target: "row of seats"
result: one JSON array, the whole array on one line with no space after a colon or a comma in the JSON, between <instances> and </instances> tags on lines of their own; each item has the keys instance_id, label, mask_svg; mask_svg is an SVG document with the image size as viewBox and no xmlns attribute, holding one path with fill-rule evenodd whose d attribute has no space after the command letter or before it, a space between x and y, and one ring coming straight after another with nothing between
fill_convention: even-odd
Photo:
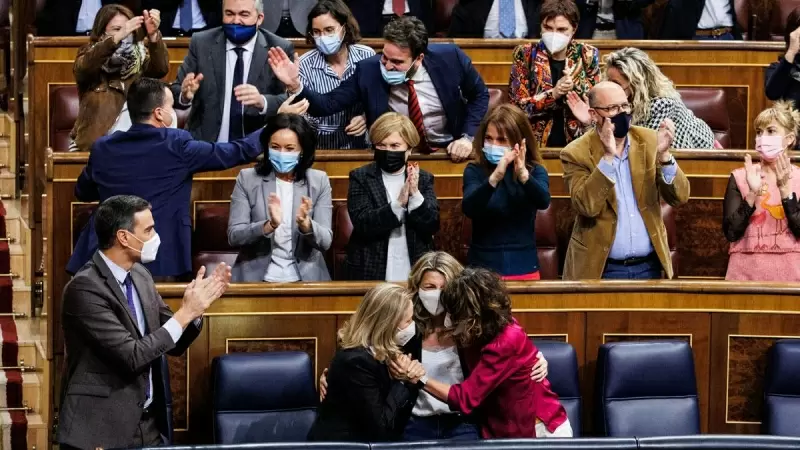
<instances>
[{"instance_id":1,"label":"row of seats","mask_svg":"<svg viewBox=\"0 0 800 450\"><path fill-rule=\"evenodd\" d=\"M596 434L613 438L641 436L675 436L700 434L699 406L692 351L688 343L681 341L607 343L600 347L596 366L595 413ZM310 357L304 352L230 353L213 361L213 395L214 439L217 444L236 444L266 442L292 442L303 441L314 419L317 402L314 373ZM770 351L770 362L767 371L764 431L769 435L800 436L796 422L800 408L800 340L783 340L777 342ZM583 415L578 366L575 349L567 343L536 339L536 344L549 362L550 381L566 410L576 436L581 436ZM613 445L616 441L600 441Z\"/></svg>"}]
</instances>

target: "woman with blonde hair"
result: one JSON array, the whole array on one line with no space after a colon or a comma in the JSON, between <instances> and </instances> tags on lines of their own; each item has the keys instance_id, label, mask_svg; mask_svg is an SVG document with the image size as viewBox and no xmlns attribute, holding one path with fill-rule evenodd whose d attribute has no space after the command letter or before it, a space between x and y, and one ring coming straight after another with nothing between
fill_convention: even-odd
<instances>
[{"instance_id":1,"label":"woman with blonde hair","mask_svg":"<svg viewBox=\"0 0 800 450\"><path fill-rule=\"evenodd\" d=\"M537 211L547 209L550 204L549 177L543 165L534 134L525 114L515 106L506 104L496 107L486 115L477 131L473 144L478 159L465 167L463 179L463 194L462 207L464 214L472 220L472 237L467 260L468 265L491 269L510 280L539 280L539 263L534 233Z\"/></svg>"},{"instance_id":2,"label":"woman with blonde hair","mask_svg":"<svg viewBox=\"0 0 800 450\"><path fill-rule=\"evenodd\" d=\"M726 280L778 281L795 282L800 281L800 207L797 202L800 191L800 169L791 164L789 151L795 147L800 126L800 114L790 102L778 101L771 107L761 112L755 120L756 136L756 150L760 156L760 163L754 163L749 155L745 156L744 167L734 170L729 179L723 206L723 231L730 244Z\"/></svg>"},{"instance_id":3,"label":"woman with blonde hair","mask_svg":"<svg viewBox=\"0 0 800 450\"><path fill-rule=\"evenodd\" d=\"M631 124L657 130L663 121L669 117L675 125L675 135L673 147L680 149L713 149L715 140L713 132L705 122L697 117L686 107L671 80L664 75L649 56L640 49L628 47L612 52L605 57L604 78L617 84L623 88L632 106Z\"/></svg>"},{"instance_id":4,"label":"woman with blonde hair","mask_svg":"<svg viewBox=\"0 0 800 450\"><path fill-rule=\"evenodd\" d=\"M408 117L389 111L375 121L369 131L370 140L373 144L374 161L350 172L347 206L353 229L347 248L346 269L350 280L370 280L403 281L407 279L411 267L422 254L433 249L433 235L439 230L439 208L434 190L433 175L408 161L411 152L420 142L420 137L412 121Z\"/></svg>"}]
</instances>

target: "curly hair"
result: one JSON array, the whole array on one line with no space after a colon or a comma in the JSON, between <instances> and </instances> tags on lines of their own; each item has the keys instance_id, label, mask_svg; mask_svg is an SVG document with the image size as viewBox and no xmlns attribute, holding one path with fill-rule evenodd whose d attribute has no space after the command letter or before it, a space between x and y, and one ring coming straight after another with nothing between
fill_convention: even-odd
<instances>
[{"instance_id":1,"label":"curly hair","mask_svg":"<svg viewBox=\"0 0 800 450\"><path fill-rule=\"evenodd\" d=\"M441 299L444 309L450 316L452 323L450 331L454 339L459 346L467 347L475 345L483 347L499 335L512 320L511 311L511 302L505 284L498 275L489 270L480 268L466 268L457 276L448 283L441 294Z\"/></svg>"}]
</instances>

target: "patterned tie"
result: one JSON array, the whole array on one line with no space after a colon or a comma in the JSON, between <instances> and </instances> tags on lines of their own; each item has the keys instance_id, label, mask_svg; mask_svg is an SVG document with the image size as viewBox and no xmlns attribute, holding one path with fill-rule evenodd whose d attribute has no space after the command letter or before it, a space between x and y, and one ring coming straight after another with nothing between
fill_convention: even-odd
<instances>
[{"instance_id":1,"label":"patterned tie","mask_svg":"<svg viewBox=\"0 0 800 450\"><path fill-rule=\"evenodd\" d=\"M193 30L193 21L192 0L184 0L183 4L180 8L180 30L187 32Z\"/></svg>"},{"instance_id":2,"label":"patterned tie","mask_svg":"<svg viewBox=\"0 0 800 450\"><path fill-rule=\"evenodd\" d=\"M229 131L229 142L244 137L243 124L243 114L241 102L236 99L235 92L231 91ZM244 83L244 74L243 53L245 49L242 47L235 47L233 50L237 55L234 71L232 88L234 89L238 86Z\"/></svg>"},{"instance_id":3,"label":"patterned tie","mask_svg":"<svg viewBox=\"0 0 800 450\"><path fill-rule=\"evenodd\" d=\"M392 0L392 9L393 13L399 17L402 17L405 13L405 4L406 0Z\"/></svg>"},{"instance_id":4,"label":"patterned tie","mask_svg":"<svg viewBox=\"0 0 800 450\"><path fill-rule=\"evenodd\" d=\"M515 33L516 25L515 0L500 0L499 11L499 31L502 37L507 38L513 38Z\"/></svg>"},{"instance_id":5,"label":"patterned tie","mask_svg":"<svg viewBox=\"0 0 800 450\"><path fill-rule=\"evenodd\" d=\"M422 114L413 80L408 80L407 83L409 92L408 101L408 113L409 117L415 126L420 136L420 142L417 148L421 153L430 153L432 150L427 141Z\"/></svg>"},{"instance_id":6,"label":"patterned tie","mask_svg":"<svg viewBox=\"0 0 800 450\"><path fill-rule=\"evenodd\" d=\"M128 307L135 322L135 325L138 329L139 325L139 320L137 312L135 306L134 307L133 292L132 278L129 272L124 281L125 291L127 302ZM149 373L145 383L146 398L149 399L150 397L150 390Z\"/></svg>"}]
</instances>

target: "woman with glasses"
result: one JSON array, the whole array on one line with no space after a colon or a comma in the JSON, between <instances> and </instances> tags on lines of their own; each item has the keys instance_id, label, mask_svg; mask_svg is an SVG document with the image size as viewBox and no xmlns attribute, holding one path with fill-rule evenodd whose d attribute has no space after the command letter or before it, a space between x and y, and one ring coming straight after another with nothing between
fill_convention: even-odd
<instances>
[{"instance_id":1,"label":"woman with glasses","mask_svg":"<svg viewBox=\"0 0 800 450\"><path fill-rule=\"evenodd\" d=\"M667 117L675 124L676 132L673 146L677 149L714 149L714 133L705 122L697 117L685 106L673 84L661 71L644 51L634 48L624 48L608 54L605 59L605 78L622 87L632 105L632 124L656 130Z\"/></svg>"},{"instance_id":2,"label":"woman with glasses","mask_svg":"<svg viewBox=\"0 0 800 450\"><path fill-rule=\"evenodd\" d=\"M340 0L320 0L309 13L306 39L309 44L315 45L315 49L305 53L300 57L299 68L299 75L303 85L318 93L324 94L334 90L355 72L356 63L375 55L373 48L356 43L361 39L358 25L350 9ZM368 148L366 138L367 124L362 105L357 105L346 110L317 120L318 136L318 149L361 149Z\"/></svg>"}]
</instances>

